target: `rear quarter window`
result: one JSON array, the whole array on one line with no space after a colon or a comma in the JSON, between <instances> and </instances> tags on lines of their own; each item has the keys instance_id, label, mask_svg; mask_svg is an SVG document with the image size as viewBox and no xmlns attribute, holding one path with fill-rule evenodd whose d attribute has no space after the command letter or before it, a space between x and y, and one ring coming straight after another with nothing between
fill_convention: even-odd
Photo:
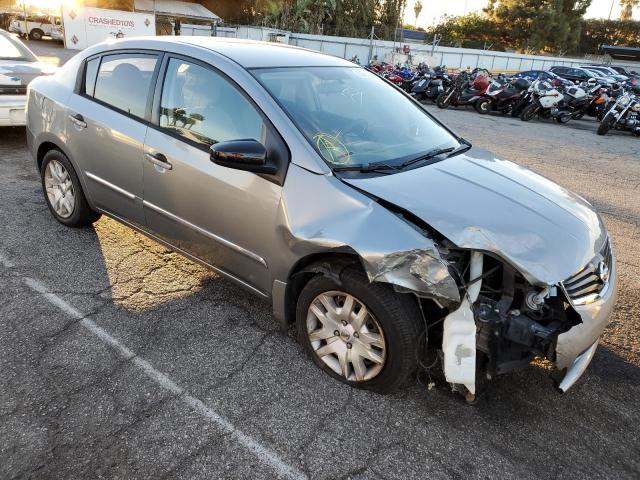
<instances>
[{"instance_id":1,"label":"rear quarter window","mask_svg":"<svg viewBox=\"0 0 640 480\"><path fill-rule=\"evenodd\" d=\"M85 71L84 84L84 93L87 95L92 96L94 95L96 80L97 79L98 67L100 62L100 58L94 58L86 63Z\"/></svg>"}]
</instances>

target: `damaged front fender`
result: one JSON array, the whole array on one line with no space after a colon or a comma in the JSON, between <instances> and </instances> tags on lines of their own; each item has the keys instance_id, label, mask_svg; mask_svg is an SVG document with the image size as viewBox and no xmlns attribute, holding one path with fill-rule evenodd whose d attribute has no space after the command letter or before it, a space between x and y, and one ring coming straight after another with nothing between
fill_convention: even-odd
<instances>
[{"instance_id":1,"label":"damaged front fender","mask_svg":"<svg viewBox=\"0 0 640 480\"><path fill-rule=\"evenodd\" d=\"M370 198L349 187L333 176L325 176L325 181L319 181L318 176L295 165L291 165L282 197L277 222L284 248L275 249L290 257L276 263L280 265L293 265L300 259L310 255L325 252L354 252L359 256L370 281L390 283L400 290L412 292L420 296L436 298L450 302L460 302L458 285L450 273L447 262L443 259L435 242L415 226L394 214ZM290 271L279 271L276 278L285 281L291 275ZM299 198L307 198L306 202L300 202Z\"/></svg>"}]
</instances>

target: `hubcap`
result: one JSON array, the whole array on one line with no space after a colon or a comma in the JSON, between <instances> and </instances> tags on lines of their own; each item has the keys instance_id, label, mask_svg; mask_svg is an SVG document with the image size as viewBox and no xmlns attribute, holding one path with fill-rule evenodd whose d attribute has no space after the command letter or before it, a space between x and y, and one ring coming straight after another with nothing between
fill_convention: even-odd
<instances>
[{"instance_id":1,"label":"hubcap","mask_svg":"<svg viewBox=\"0 0 640 480\"><path fill-rule=\"evenodd\" d=\"M71 178L65 167L58 160L52 160L46 165L44 178L45 188L48 200L53 209L61 218L69 218L73 213L75 205L75 194Z\"/></svg>"},{"instance_id":2,"label":"hubcap","mask_svg":"<svg viewBox=\"0 0 640 480\"><path fill-rule=\"evenodd\" d=\"M314 351L327 366L347 380L357 382L367 381L377 376L384 366L386 359L386 347L383 332L378 322L364 304L352 295L336 290L319 294L310 305L307 316L307 333Z\"/></svg>"}]
</instances>

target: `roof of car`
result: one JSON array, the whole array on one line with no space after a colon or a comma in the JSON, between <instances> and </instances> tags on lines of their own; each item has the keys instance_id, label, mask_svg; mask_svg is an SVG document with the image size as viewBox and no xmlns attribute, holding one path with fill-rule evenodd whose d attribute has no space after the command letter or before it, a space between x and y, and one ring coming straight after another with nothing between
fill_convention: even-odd
<instances>
[{"instance_id":1,"label":"roof of car","mask_svg":"<svg viewBox=\"0 0 640 480\"><path fill-rule=\"evenodd\" d=\"M162 44L173 43L186 44L209 49L227 57L246 68L292 67L301 66L356 66L352 63L337 57L294 46L266 42L216 37L192 36L182 36L170 37L139 37L135 40L149 42L151 48L162 48Z\"/></svg>"}]
</instances>

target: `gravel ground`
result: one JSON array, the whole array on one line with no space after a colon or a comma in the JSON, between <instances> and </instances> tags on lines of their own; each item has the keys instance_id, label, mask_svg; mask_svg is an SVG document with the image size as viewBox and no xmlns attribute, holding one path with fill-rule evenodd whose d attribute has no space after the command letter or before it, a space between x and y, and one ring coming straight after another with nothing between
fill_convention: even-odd
<instances>
[{"instance_id":1,"label":"gravel ground","mask_svg":"<svg viewBox=\"0 0 640 480\"><path fill-rule=\"evenodd\" d=\"M279 332L268 305L223 279L109 219L102 218L93 228L70 230L57 223L47 211L36 172L24 148L23 129L0 130L0 462L0 478L395 478L638 478L640 474L640 411L637 406L640 389L639 269L637 224L640 219L640 139L624 135L596 136L594 121L579 121L566 126L479 115L471 111L441 111L427 107L473 143L530 168L585 196L603 215L613 237L619 260L620 294L614 317L587 373L564 397L554 391L548 370L539 365L496 381L477 405L468 406L439 380L431 391L420 383L387 397L339 385L315 367L289 332Z\"/></svg>"}]
</instances>

